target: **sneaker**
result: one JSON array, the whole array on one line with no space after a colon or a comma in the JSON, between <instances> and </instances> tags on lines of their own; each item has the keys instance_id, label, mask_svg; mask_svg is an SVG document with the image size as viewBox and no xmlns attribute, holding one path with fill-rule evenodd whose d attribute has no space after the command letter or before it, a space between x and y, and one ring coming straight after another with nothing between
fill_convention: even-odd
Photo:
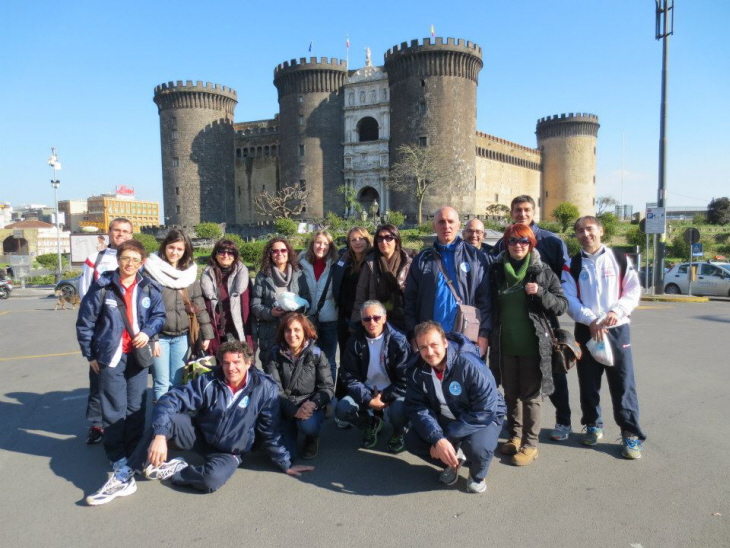
<instances>
[{"instance_id":1,"label":"sneaker","mask_svg":"<svg viewBox=\"0 0 730 548\"><path fill-rule=\"evenodd\" d=\"M404 450L404 438L403 434L398 434L400 435L393 434L389 440L387 444L387 451L391 453L398 453Z\"/></svg>"},{"instance_id":2,"label":"sneaker","mask_svg":"<svg viewBox=\"0 0 730 548\"><path fill-rule=\"evenodd\" d=\"M556 424L554 428L549 435L549 438L554 441L563 441L568 440L570 434L572 430L570 425Z\"/></svg>"},{"instance_id":3,"label":"sneaker","mask_svg":"<svg viewBox=\"0 0 730 548\"><path fill-rule=\"evenodd\" d=\"M438 480L446 485L453 485L457 482L459 475L459 469L466 459L460 447L457 453L458 464L456 468L450 467L445 468L442 472L440 472Z\"/></svg>"},{"instance_id":4,"label":"sneaker","mask_svg":"<svg viewBox=\"0 0 730 548\"><path fill-rule=\"evenodd\" d=\"M525 446L520 449L520 451L513 456L512 463L517 466L524 466L528 465L538 458L538 448L529 446Z\"/></svg>"},{"instance_id":5,"label":"sneaker","mask_svg":"<svg viewBox=\"0 0 730 548\"><path fill-rule=\"evenodd\" d=\"M127 478L119 479L115 473L112 476L99 491L85 498L88 505L93 506L105 504L117 497L127 496L133 494L137 489L135 479L131 476Z\"/></svg>"},{"instance_id":6,"label":"sneaker","mask_svg":"<svg viewBox=\"0 0 730 548\"><path fill-rule=\"evenodd\" d=\"M522 444L522 440L516 437L511 439L503 444L500 450L501 453L507 455L514 455L519 451Z\"/></svg>"},{"instance_id":7,"label":"sneaker","mask_svg":"<svg viewBox=\"0 0 730 548\"><path fill-rule=\"evenodd\" d=\"M147 479L154 480L164 480L170 478L176 473L188 467L188 463L183 459L178 457L163 463L156 467L150 464L144 469L144 474Z\"/></svg>"},{"instance_id":8,"label":"sneaker","mask_svg":"<svg viewBox=\"0 0 730 548\"><path fill-rule=\"evenodd\" d=\"M341 429L348 429L352 427L352 424L346 421L344 421L335 416L335 422L338 428Z\"/></svg>"},{"instance_id":9,"label":"sneaker","mask_svg":"<svg viewBox=\"0 0 730 548\"><path fill-rule=\"evenodd\" d=\"M595 446L599 440L603 438L603 432L601 428L594 426L586 426L581 443L587 446Z\"/></svg>"},{"instance_id":10,"label":"sneaker","mask_svg":"<svg viewBox=\"0 0 730 548\"><path fill-rule=\"evenodd\" d=\"M473 479L470 475L467 481L467 492L476 494L485 492L487 488L485 479L478 482Z\"/></svg>"},{"instance_id":11,"label":"sneaker","mask_svg":"<svg viewBox=\"0 0 730 548\"><path fill-rule=\"evenodd\" d=\"M302 459L309 460L314 459L318 454L319 441L319 437L311 436L306 436L304 440L304 444L301 455Z\"/></svg>"},{"instance_id":12,"label":"sneaker","mask_svg":"<svg viewBox=\"0 0 730 548\"><path fill-rule=\"evenodd\" d=\"M622 452L622 456L627 459L631 459L633 460L641 458L641 453L643 448L642 441L635 436L629 436L621 438Z\"/></svg>"},{"instance_id":13,"label":"sneaker","mask_svg":"<svg viewBox=\"0 0 730 548\"><path fill-rule=\"evenodd\" d=\"M370 421L370 425L366 428L363 436L362 445L363 448L369 449L373 447L377 444L378 438L378 434L381 430L384 422L383 419L377 416L373 416Z\"/></svg>"},{"instance_id":14,"label":"sneaker","mask_svg":"<svg viewBox=\"0 0 730 548\"><path fill-rule=\"evenodd\" d=\"M87 436L86 443L92 445L100 443L103 439L104 433L104 429L99 426L93 426L89 428Z\"/></svg>"}]
</instances>

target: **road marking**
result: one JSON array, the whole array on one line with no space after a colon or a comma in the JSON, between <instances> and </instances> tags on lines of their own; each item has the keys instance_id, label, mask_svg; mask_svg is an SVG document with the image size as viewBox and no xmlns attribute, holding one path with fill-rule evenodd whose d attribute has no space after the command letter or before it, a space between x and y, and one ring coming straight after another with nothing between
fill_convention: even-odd
<instances>
[{"instance_id":1,"label":"road marking","mask_svg":"<svg viewBox=\"0 0 730 548\"><path fill-rule=\"evenodd\" d=\"M0 312L0 316L2 316L10 313L10 311L3 311L5 312Z\"/></svg>"},{"instance_id":2,"label":"road marking","mask_svg":"<svg viewBox=\"0 0 730 548\"><path fill-rule=\"evenodd\" d=\"M30 434L35 435L46 437L53 439L65 441L66 440L77 438L77 436L75 435L60 434L58 433L41 430L37 430L25 429L21 428L20 430L24 431Z\"/></svg>"},{"instance_id":3,"label":"road marking","mask_svg":"<svg viewBox=\"0 0 730 548\"><path fill-rule=\"evenodd\" d=\"M28 359L34 359L45 358L66 356L77 355L81 353L80 351L73 351L75 352L59 353L40 355L36 355L20 356L0 358L0 362L5 361L19 360Z\"/></svg>"},{"instance_id":4,"label":"road marking","mask_svg":"<svg viewBox=\"0 0 730 548\"><path fill-rule=\"evenodd\" d=\"M88 397L88 395L79 395L77 396L71 396L62 398L62 401L68 401L82 399L87 399Z\"/></svg>"},{"instance_id":5,"label":"road marking","mask_svg":"<svg viewBox=\"0 0 730 548\"><path fill-rule=\"evenodd\" d=\"M654 306L647 306L641 305L636 307L637 310L643 310L662 309L666 309L673 308L673 306L666 305Z\"/></svg>"}]
</instances>

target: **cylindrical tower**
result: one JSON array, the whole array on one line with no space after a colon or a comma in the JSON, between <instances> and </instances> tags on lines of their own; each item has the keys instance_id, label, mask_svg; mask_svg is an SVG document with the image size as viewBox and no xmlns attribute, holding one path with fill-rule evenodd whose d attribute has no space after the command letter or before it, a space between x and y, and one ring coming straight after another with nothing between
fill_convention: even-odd
<instances>
[{"instance_id":1,"label":"cylindrical tower","mask_svg":"<svg viewBox=\"0 0 730 548\"><path fill-rule=\"evenodd\" d=\"M161 84L155 88L154 101L157 105L160 119L165 224L173 224L191 227L202 222L220 222L235 223L234 186L234 138L233 119L237 96L235 90L216 84L189 81Z\"/></svg>"},{"instance_id":2,"label":"cylindrical tower","mask_svg":"<svg viewBox=\"0 0 730 548\"><path fill-rule=\"evenodd\" d=\"M569 202L577 206L581 215L595 215L596 175L596 153L597 133L600 126L596 115L585 113L570 113L550 116L538 120L536 132L538 147L542 153L542 205L543 217L548 217L559 203Z\"/></svg>"},{"instance_id":3,"label":"cylindrical tower","mask_svg":"<svg viewBox=\"0 0 730 548\"><path fill-rule=\"evenodd\" d=\"M313 57L308 61L304 58L280 64L274 71L274 84L277 88L280 112L280 185L285 186L298 186L310 191L305 217L311 218L322 217L328 211L341 211L344 198L335 191L343 182L343 129L342 116L343 100L341 90L348 72L344 60L322 58L319 62Z\"/></svg>"},{"instance_id":4,"label":"cylindrical tower","mask_svg":"<svg viewBox=\"0 0 730 548\"><path fill-rule=\"evenodd\" d=\"M479 73L483 65L481 58L482 50L477 44L459 39L438 37L434 39L424 38L421 44L416 40L393 47L385 54L385 69L388 74L390 91L391 133L389 149L391 165L399 161L398 148L405 144L437 147L446 155L452 177L448 185L435 188L424 198L423 213L430 213L442 205L450 205L463 214L484 213L474 202L475 188L476 116L476 95ZM414 192L393 192L392 208L413 215L417 208Z\"/></svg>"}]
</instances>

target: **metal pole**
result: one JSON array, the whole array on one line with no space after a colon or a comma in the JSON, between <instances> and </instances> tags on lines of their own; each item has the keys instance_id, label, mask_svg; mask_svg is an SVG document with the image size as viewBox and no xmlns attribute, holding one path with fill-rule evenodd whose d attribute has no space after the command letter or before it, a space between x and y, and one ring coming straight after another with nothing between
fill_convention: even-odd
<instances>
[{"instance_id":1,"label":"metal pole","mask_svg":"<svg viewBox=\"0 0 730 548\"><path fill-rule=\"evenodd\" d=\"M645 286L648 292L650 292L649 281L649 266L650 262L649 243L649 236L647 233L645 236L646 240L646 244L645 248L646 252L646 269L644 274L645 280Z\"/></svg>"},{"instance_id":2,"label":"metal pole","mask_svg":"<svg viewBox=\"0 0 730 548\"><path fill-rule=\"evenodd\" d=\"M658 196L658 207L666 209L666 142L668 70L669 36L673 34L674 0L656 0L656 40L663 40L661 95L660 126L659 161ZM659 235L659 241L654 259L655 293L664 294L664 266L666 251L666 232Z\"/></svg>"},{"instance_id":3,"label":"metal pole","mask_svg":"<svg viewBox=\"0 0 730 548\"><path fill-rule=\"evenodd\" d=\"M56 218L57 240L57 263L58 267L56 277L56 284L60 281L62 277L62 268L61 245L60 220L59 218L58 195L58 187L61 182L55 179L55 168L54 171L54 179L56 183L54 186L54 194L55 202Z\"/></svg>"}]
</instances>

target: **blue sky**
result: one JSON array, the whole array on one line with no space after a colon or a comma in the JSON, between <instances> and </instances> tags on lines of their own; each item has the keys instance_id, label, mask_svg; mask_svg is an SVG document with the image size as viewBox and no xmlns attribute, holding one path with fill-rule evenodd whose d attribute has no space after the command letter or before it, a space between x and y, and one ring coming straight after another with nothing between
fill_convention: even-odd
<instances>
[{"instance_id":1,"label":"blue sky","mask_svg":"<svg viewBox=\"0 0 730 548\"><path fill-rule=\"evenodd\" d=\"M0 27L0 171L0 202L52 204L51 171L45 161L55 145L62 163L60 199L77 199L112 190L116 184L134 185L138 199L162 200L158 114L152 99L154 86L172 80L205 80L229 86L238 91L236 122L269 118L279 111L272 70L282 61L311 55L344 58L346 35L350 37L350 68L364 65L364 47L371 47L374 64L382 64L384 51L399 43L429 36L432 24L437 36L465 38L482 46L484 66L479 76L477 129L527 146L536 147L534 131L537 118L565 112L592 112L600 117L596 195L622 196L622 139L623 143L623 201L639 209L656 198L658 164L661 45L654 37L654 0L483 0L476 2L389 1L349 2L234 2L225 0L100 3L69 0L62 2L13 2L4 7ZM729 148L730 47L726 38L730 3L707 0L676 0L675 33L670 40L668 146L668 205L705 205L713 197L730 195L727 161Z\"/></svg>"}]
</instances>

